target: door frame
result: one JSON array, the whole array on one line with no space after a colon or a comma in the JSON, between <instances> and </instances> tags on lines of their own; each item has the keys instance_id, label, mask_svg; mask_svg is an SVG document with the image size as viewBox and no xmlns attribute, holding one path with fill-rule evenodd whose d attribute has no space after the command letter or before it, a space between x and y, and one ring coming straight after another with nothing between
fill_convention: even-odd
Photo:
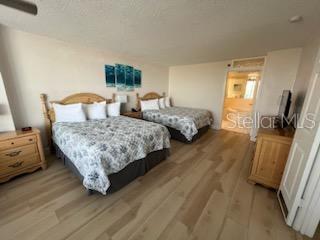
<instances>
[{"instance_id":1,"label":"door frame","mask_svg":"<svg viewBox=\"0 0 320 240\"><path fill-rule=\"evenodd\" d=\"M299 231L304 234L310 237L313 237L319 223L320 217L320 178L319 174L320 170L320 148L318 148L317 154L312 170L306 189L305 194L304 203L300 211L298 211L297 217L294 223L294 229Z\"/></svg>"},{"instance_id":2,"label":"door frame","mask_svg":"<svg viewBox=\"0 0 320 240\"><path fill-rule=\"evenodd\" d=\"M318 151L320 144L320 124L317 128L315 137L308 156L306 161L307 161L300 183L300 188L299 186L298 194L300 198L295 200L294 205L299 207L296 213L291 216L289 212L287 216L283 208L281 199L280 194L280 189L277 193L277 197L283 214L286 222L290 226L292 226L295 230L300 231L304 222L308 218L307 211L313 211L313 207L309 210L310 206L309 205L312 201L314 190L315 185L316 187L317 181L317 177L314 175L313 179L311 174L315 165ZM320 164L317 169L319 174L320 168ZM284 178L282 178L281 185ZM287 164L286 167L287 169Z\"/></svg>"},{"instance_id":3,"label":"door frame","mask_svg":"<svg viewBox=\"0 0 320 240\"><path fill-rule=\"evenodd\" d=\"M320 124L318 123L314 128L314 137L313 141L310 145L310 151L307 153L305 166L301 176L295 196L291 208L288 212L284 210L286 203L281 200L280 193L284 182L288 173L288 169L292 163L287 162L282 180L277 194L281 209L287 225L291 226L296 230L311 237L316 229L320 218L320 208L316 208L320 203L320 178L319 174L320 168L320 155L319 151L320 141ZM312 73L310 77L311 81L308 85L308 90L306 94L302 111L299 121L299 125L303 125L303 120L307 114L308 108L306 104L308 105L313 93L309 91L312 87L313 82L313 78L316 78L319 71L320 61L320 51L317 49L317 56L314 61ZM294 138L291 150L295 147L295 140ZM291 209L297 209L294 211Z\"/></svg>"},{"instance_id":4,"label":"door frame","mask_svg":"<svg viewBox=\"0 0 320 240\"><path fill-rule=\"evenodd\" d=\"M304 190L302 197L302 202L301 206L298 210L295 218L293 224L293 228L298 231L310 237L313 237L320 219L320 178L319 174L320 170L320 126L318 126L317 132L312 148L315 148L316 152L312 162L310 158L310 171L307 182L306 182Z\"/></svg>"},{"instance_id":5,"label":"door frame","mask_svg":"<svg viewBox=\"0 0 320 240\"><path fill-rule=\"evenodd\" d=\"M305 192L313 165L314 163L317 152L318 151L319 143L316 139L316 138L319 139L319 135L320 131L319 127L317 130L316 136L309 152L306 161L306 165L304 170L303 171L302 175L297 192L297 196L292 206L297 209L297 211L292 213L288 212L287 216L283 208L281 199L280 194L280 188L277 194L278 199L280 203L280 206L284 216L286 223L290 226L291 226L297 230L299 230L301 224L295 223L297 220L298 211L301 210L307 206L306 201L307 200L308 201L309 199L305 199ZM286 178L284 177L283 176L282 181L283 181ZM286 170L285 170L284 174L286 174ZM288 165L286 165L286 169L287 168ZM282 182L281 182L280 186L282 185ZM292 145L291 150L293 146Z\"/></svg>"},{"instance_id":6,"label":"door frame","mask_svg":"<svg viewBox=\"0 0 320 240\"><path fill-rule=\"evenodd\" d=\"M259 66L251 67L228 67L227 71L226 72L223 90L223 96L221 110L221 117L219 127L221 130L223 118L224 105L226 94L226 89L229 73L230 72L260 72L260 77L256 92L256 94L252 108L252 113L258 112L257 111L258 107L257 103L261 96L262 91L261 90L263 85L264 73L264 68L268 59L264 56L263 57L259 57L242 59L236 59L232 60L232 64L234 61L260 58L264 58L264 66L260 67ZM257 131L255 127L256 126L252 127L249 134L251 142L252 141L256 141L256 139Z\"/></svg>"}]
</instances>

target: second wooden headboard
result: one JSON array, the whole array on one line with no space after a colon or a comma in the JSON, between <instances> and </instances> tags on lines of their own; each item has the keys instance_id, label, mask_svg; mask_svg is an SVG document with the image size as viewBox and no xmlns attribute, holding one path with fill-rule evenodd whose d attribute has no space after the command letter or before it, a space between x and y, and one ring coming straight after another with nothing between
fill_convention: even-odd
<instances>
[{"instance_id":1,"label":"second wooden headboard","mask_svg":"<svg viewBox=\"0 0 320 240\"><path fill-rule=\"evenodd\" d=\"M157 99L164 97L165 97L165 92L161 93L163 94L161 95L155 92L150 92L148 93L147 93L142 97L139 96L139 93L136 94L137 99L136 106L136 110L138 110L138 112L141 108L140 101Z\"/></svg>"}]
</instances>

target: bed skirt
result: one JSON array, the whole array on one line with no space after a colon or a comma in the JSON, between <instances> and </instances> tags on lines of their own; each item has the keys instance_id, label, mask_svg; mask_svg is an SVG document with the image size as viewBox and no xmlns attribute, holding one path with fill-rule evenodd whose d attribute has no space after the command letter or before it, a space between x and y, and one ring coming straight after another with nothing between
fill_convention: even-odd
<instances>
[{"instance_id":1,"label":"bed skirt","mask_svg":"<svg viewBox=\"0 0 320 240\"><path fill-rule=\"evenodd\" d=\"M200 138L201 136L207 132L210 127L209 125L203 127L199 129L198 128L198 133L196 135L195 134L191 140L188 140L179 130L166 126L168 129L171 135L171 138L185 143L191 143Z\"/></svg>"},{"instance_id":2,"label":"bed skirt","mask_svg":"<svg viewBox=\"0 0 320 240\"><path fill-rule=\"evenodd\" d=\"M111 174L108 177L110 182L110 186L107 191L107 194L117 191L137 178L144 175L154 167L160 163L168 157L170 153L169 149L164 149L149 153L145 158L132 162L119 172ZM56 156L63 161L64 165L77 175L80 180L83 181L83 177L75 166L72 162L60 149L56 144L54 144L56 152ZM97 191L88 189L89 194Z\"/></svg>"}]
</instances>

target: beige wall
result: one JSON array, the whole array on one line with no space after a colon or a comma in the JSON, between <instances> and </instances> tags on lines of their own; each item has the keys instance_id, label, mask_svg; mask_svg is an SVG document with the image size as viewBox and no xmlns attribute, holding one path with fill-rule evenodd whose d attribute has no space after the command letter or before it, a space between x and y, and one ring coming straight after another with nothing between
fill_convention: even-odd
<instances>
[{"instance_id":1,"label":"beige wall","mask_svg":"<svg viewBox=\"0 0 320 240\"><path fill-rule=\"evenodd\" d=\"M0 74L0 132L10 131L15 129L14 123L13 121L11 112L7 97L6 91L2 78L1 71Z\"/></svg>"},{"instance_id":2,"label":"beige wall","mask_svg":"<svg viewBox=\"0 0 320 240\"><path fill-rule=\"evenodd\" d=\"M137 91L142 94L151 91L156 91L160 93L168 91L168 67L158 65L146 64L137 60L119 56L115 54L103 52L48 38L19 31L13 30L0 26L0 71L2 71L13 116L16 127L30 126L43 128L44 124L39 97L39 93L47 93L51 100L59 100L71 94L81 92L91 92L99 94L105 97L111 97L112 93L116 92L116 88L106 88L105 84L104 65L119 63L131 65L142 70L142 88ZM130 96L127 108L135 106L135 92L125 92Z\"/></svg>"},{"instance_id":3,"label":"beige wall","mask_svg":"<svg viewBox=\"0 0 320 240\"><path fill-rule=\"evenodd\" d=\"M217 62L200 64L170 67L169 74L169 93L173 100L175 106L193 107L207 109L213 113L214 119L214 128L219 130L222 116L224 93L225 89L224 89L227 71L227 66L230 61L225 61L221 62Z\"/></svg>"},{"instance_id":4,"label":"beige wall","mask_svg":"<svg viewBox=\"0 0 320 240\"><path fill-rule=\"evenodd\" d=\"M195 107L204 108L212 111L215 118L214 128L220 128L221 119L224 94L224 86L226 81L227 65L230 61L218 62L190 65L169 67L169 92L175 104L179 106ZM292 89L296 78L301 54L301 48L296 49L290 49L270 52L268 53L263 75L263 84L260 85L260 98L257 104L257 109L263 114L275 114L278 112L280 97L284 89Z\"/></svg>"},{"instance_id":5,"label":"beige wall","mask_svg":"<svg viewBox=\"0 0 320 240\"><path fill-rule=\"evenodd\" d=\"M261 89L259 97L257 100L257 105L256 110L263 115L275 115L278 113L281 97L283 90L292 90L294 85L295 80L297 75L298 68L300 61L302 49L298 48L296 49L292 49L282 50L270 52L267 55L266 62L263 73L263 78L260 87Z\"/></svg>"},{"instance_id":6,"label":"beige wall","mask_svg":"<svg viewBox=\"0 0 320 240\"><path fill-rule=\"evenodd\" d=\"M320 47L320 39L313 39L315 40L311 42L304 47L302 51L301 58L298 70L296 79L292 90L293 92L291 112L300 113L301 113L302 105L303 105L308 86L308 84L310 80L313 68L315 63L316 57Z\"/></svg>"},{"instance_id":7,"label":"beige wall","mask_svg":"<svg viewBox=\"0 0 320 240\"><path fill-rule=\"evenodd\" d=\"M160 65L146 64L140 61L110 53L98 51L68 43L19 31L13 30L0 26L0 70L3 75L14 121L17 128L24 126L31 126L43 128L43 120L39 98L39 93L47 93L51 100L58 99L77 92L94 92L103 96L110 97L112 93L117 91L113 88L105 88L104 65L118 63L129 64L141 69L143 74L143 88L138 91L142 94L150 91L165 92L169 91L175 105L209 109L215 117L214 128L220 128L225 83L226 81L227 65L230 61L215 62L182 66L175 66L168 68ZM257 108L264 114L276 114L279 106L279 98L283 89L292 89L296 97L305 92L306 86L305 80L310 76L310 65L316 47L315 43L303 49L292 49L270 52L267 56L260 99ZM135 105L134 92L128 93L129 97L128 109Z\"/></svg>"}]
</instances>

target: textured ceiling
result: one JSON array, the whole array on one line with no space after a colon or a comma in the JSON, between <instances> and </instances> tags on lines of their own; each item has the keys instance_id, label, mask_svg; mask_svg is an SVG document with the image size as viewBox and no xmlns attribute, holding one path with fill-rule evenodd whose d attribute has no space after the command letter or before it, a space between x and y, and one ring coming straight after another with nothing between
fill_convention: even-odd
<instances>
[{"instance_id":1,"label":"textured ceiling","mask_svg":"<svg viewBox=\"0 0 320 240\"><path fill-rule=\"evenodd\" d=\"M13 10L0 5L0 23L21 30L81 44L103 50L112 51L126 56L135 57L148 62L153 62L170 65L188 64L237 58L265 55L268 51L302 46L319 30L320 16L320 0L314 0L56 0L32 0L38 5L39 13L36 17ZM291 24L287 20L295 15L302 15L304 19L301 23Z\"/></svg>"}]
</instances>

